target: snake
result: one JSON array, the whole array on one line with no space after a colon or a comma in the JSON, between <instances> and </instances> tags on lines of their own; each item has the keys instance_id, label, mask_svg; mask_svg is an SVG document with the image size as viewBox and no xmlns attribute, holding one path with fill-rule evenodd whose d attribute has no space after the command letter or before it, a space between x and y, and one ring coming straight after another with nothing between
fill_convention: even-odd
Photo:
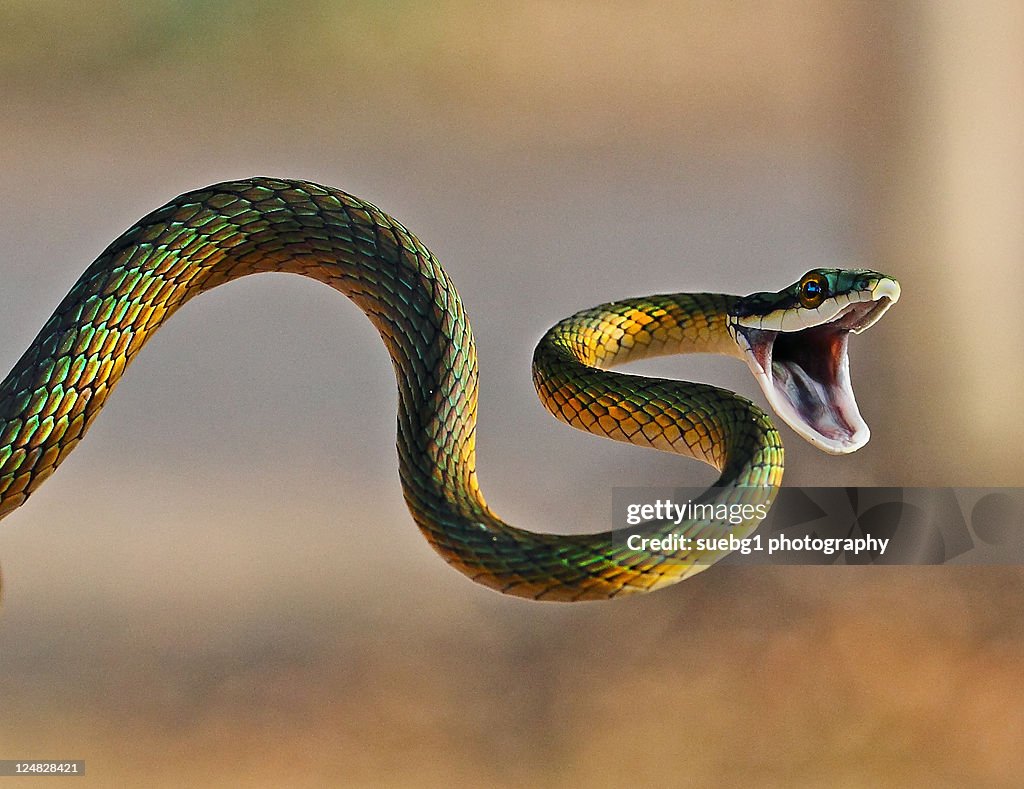
<instances>
[{"instance_id":1,"label":"snake","mask_svg":"<svg viewBox=\"0 0 1024 789\"><path fill-rule=\"evenodd\" d=\"M503 593L536 600L600 600L662 588L698 573L729 551L711 547L659 550L655 537L751 532L759 518L725 523L710 514L681 522L647 522L643 549L613 529L582 533L549 533L513 527L494 514L481 494L476 465L478 362L466 309L446 271L416 236L378 207L343 191L307 181L257 177L221 183L182 194L138 221L109 245L82 274L0 386L0 518L16 510L53 473L86 434L129 364L161 325L194 296L251 273L284 272L310 277L341 292L359 307L377 329L392 359L398 390L397 445L400 483L412 518L440 557L472 580ZM715 293L675 293L612 301L561 320L543 335L533 357L533 380L543 405L562 422L601 436L680 454L712 465L720 474L709 490L709 501L758 501L767 508L781 483L784 459L781 436L764 410L737 393L705 384L628 374L608 369L627 362L668 354L718 353L746 361L776 414L806 440L827 452L841 455L863 446L870 434L854 397L849 374L848 339L872 325L901 295L896 279L872 270L814 269L783 290L742 297Z\"/></svg>"}]
</instances>

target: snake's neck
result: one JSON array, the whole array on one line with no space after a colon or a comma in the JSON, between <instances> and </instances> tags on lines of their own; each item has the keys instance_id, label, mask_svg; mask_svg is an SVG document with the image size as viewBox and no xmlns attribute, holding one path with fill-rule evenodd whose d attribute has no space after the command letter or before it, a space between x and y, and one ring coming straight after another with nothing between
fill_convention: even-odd
<instances>
[{"instance_id":1,"label":"snake's neck","mask_svg":"<svg viewBox=\"0 0 1024 789\"><path fill-rule=\"evenodd\" d=\"M677 453L705 462L722 473L717 485L775 485L781 480L782 442L764 411L732 392L704 384L607 372L610 368L630 362L671 354L713 353L743 359L743 353L727 330L728 314L739 297L724 294L674 293L612 302L572 315L551 328L538 346L534 358L534 378L541 400L557 418L579 429L629 443Z\"/></svg>"},{"instance_id":2,"label":"snake's neck","mask_svg":"<svg viewBox=\"0 0 1024 789\"><path fill-rule=\"evenodd\" d=\"M727 329L728 313L740 298L732 295L713 293L676 293L657 295L611 302L583 311L560 322L548 332L558 343L572 342L574 354L581 362L602 369L608 369L630 362L666 355L695 354L717 354L743 359L744 355Z\"/></svg>"}]
</instances>

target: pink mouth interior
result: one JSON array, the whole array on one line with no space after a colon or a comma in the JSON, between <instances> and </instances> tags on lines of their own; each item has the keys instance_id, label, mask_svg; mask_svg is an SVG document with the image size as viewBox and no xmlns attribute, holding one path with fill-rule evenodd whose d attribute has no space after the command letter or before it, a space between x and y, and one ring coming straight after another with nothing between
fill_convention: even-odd
<instances>
[{"instance_id":1,"label":"pink mouth interior","mask_svg":"<svg viewBox=\"0 0 1024 789\"><path fill-rule=\"evenodd\" d=\"M749 345L750 363L766 395L778 414L800 434L827 451L838 453L852 452L868 440L870 432L859 411L851 384L847 351L850 331L856 333L873 323L889 307L889 298L883 297L877 301L858 302L850 305L831 321L794 332L785 332L747 328L741 331Z\"/></svg>"}]
</instances>

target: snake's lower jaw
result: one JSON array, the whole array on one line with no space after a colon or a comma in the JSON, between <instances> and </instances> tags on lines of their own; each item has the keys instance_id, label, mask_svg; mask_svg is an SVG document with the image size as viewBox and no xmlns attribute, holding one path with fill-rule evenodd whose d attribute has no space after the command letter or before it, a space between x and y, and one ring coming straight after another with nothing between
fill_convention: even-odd
<instances>
[{"instance_id":1,"label":"snake's lower jaw","mask_svg":"<svg viewBox=\"0 0 1024 789\"><path fill-rule=\"evenodd\" d=\"M815 446L831 454L848 454L868 443L870 431L858 408L850 377L848 347L850 333L859 333L878 320L898 297L897 293L880 295L875 299L852 303L832 319L797 331L780 331L739 327L736 339L746 361L775 412L796 432Z\"/></svg>"}]
</instances>

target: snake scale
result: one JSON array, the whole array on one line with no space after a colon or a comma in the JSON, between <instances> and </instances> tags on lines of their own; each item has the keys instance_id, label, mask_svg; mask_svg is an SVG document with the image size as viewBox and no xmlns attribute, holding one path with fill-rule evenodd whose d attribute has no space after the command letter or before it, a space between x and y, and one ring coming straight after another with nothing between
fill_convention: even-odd
<instances>
[{"instance_id":1,"label":"snake scale","mask_svg":"<svg viewBox=\"0 0 1024 789\"><path fill-rule=\"evenodd\" d=\"M441 557L472 579L504 593L541 600L601 599L660 588L693 574L720 557L718 552L633 550L609 531L587 534L544 534L504 524L489 508L478 486L475 456L478 368L473 338L464 307L451 280L427 248L400 223L371 204L339 190L303 181L254 178L223 183L184 194L141 219L107 247L71 289L0 387L0 518L14 511L54 471L82 439L130 362L164 321L195 295L243 276L263 272L289 272L313 278L347 295L376 326L393 361L399 393L397 442L401 485L414 520ZM736 394L707 385L609 372L604 368L661 354L708 352L746 359L776 411L805 437L830 452L853 451L868 438L849 386L846 338L873 323L900 294L895 279L874 272L819 269L786 290L743 298L719 294L670 294L612 302L568 317L547 332L534 354L534 380L543 403L558 419L596 434L694 457L720 470L716 496L752 491L769 503L782 478L784 453L780 436L763 410ZM650 524L649 535L709 533L714 522ZM745 534L758 525L752 520L730 529Z\"/></svg>"}]
</instances>

